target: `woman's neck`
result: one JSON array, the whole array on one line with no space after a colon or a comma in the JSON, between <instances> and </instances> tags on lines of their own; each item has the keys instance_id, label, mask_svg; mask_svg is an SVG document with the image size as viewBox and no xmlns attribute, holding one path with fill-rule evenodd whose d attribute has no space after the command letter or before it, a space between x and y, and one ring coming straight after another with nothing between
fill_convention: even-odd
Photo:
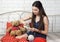
<instances>
[{"instance_id":1,"label":"woman's neck","mask_svg":"<svg viewBox=\"0 0 60 42\"><path fill-rule=\"evenodd\" d=\"M38 16L36 16L35 20L37 23L40 19L40 17Z\"/></svg>"},{"instance_id":2,"label":"woman's neck","mask_svg":"<svg viewBox=\"0 0 60 42\"><path fill-rule=\"evenodd\" d=\"M39 17L39 15L36 15L36 17Z\"/></svg>"}]
</instances>

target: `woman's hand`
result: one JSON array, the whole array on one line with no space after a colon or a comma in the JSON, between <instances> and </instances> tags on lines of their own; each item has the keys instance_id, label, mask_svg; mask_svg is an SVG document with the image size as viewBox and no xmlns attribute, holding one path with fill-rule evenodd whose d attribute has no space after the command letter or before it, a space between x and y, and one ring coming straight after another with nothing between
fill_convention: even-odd
<instances>
[{"instance_id":1,"label":"woman's hand","mask_svg":"<svg viewBox=\"0 0 60 42\"><path fill-rule=\"evenodd\" d=\"M34 32L36 29L37 28L29 28L30 31Z\"/></svg>"},{"instance_id":2,"label":"woman's hand","mask_svg":"<svg viewBox=\"0 0 60 42\"><path fill-rule=\"evenodd\" d=\"M40 33L40 30L35 28L30 28L30 31L35 32L33 31L38 32Z\"/></svg>"}]
</instances>

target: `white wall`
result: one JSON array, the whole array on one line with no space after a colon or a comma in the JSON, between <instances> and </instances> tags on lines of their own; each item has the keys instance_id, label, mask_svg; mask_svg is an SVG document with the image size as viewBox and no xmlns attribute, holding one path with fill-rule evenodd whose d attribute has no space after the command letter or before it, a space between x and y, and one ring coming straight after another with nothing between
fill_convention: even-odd
<instances>
[{"instance_id":1,"label":"white wall","mask_svg":"<svg viewBox=\"0 0 60 42\"><path fill-rule=\"evenodd\" d=\"M11 11L20 10L24 10L24 0L0 0L0 13L10 12Z\"/></svg>"},{"instance_id":2,"label":"white wall","mask_svg":"<svg viewBox=\"0 0 60 42\"><path fill-rule=\"evenodd\" d=\"M0 14L3 13L13 11L19 10L32 11L32 3L36 0L0 0ZM60 4L60 0L40 0L42 3L47 14L48 15L55 15L59 14L60 16L60 11L59 13L60 9L60 5L58 4Z\"/></svg>"}]
</instances>

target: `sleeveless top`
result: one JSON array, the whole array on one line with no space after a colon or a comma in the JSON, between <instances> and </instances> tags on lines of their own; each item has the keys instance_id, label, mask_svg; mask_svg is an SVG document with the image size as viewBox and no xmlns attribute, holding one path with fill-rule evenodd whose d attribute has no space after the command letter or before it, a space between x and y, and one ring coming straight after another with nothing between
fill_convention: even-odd
<instances>
[{"instance_id":1,"label":"sleeveless top","mask_svg":"<svg viewBox=\"0 0 60 42\"><path fill-rule=\"evenodd\" d=\"M34 37L41 37L46 39L46 37L47 35L41 33L35 32L34 32L31 31L26 34L30 35L34 35ZM40 22L34 22L34 28L38 29L39 23ZM42 29L43 31L44 29L44 25Z\"/></svg>"}]
</instances>

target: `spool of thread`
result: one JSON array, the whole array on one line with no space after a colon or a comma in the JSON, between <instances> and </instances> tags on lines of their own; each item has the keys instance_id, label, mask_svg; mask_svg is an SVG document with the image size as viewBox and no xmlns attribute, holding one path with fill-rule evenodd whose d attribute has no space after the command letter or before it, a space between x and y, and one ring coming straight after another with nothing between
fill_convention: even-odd
<instances>
[{"instance_id":1,"label":"spool of thread","mask_svg":"<svg viewBox=\"0 0 60 42\"><path fill-rule=\"evenodd\" d=\"M34 36L33 35L29 35L28 38L29 42L33 42L34 38Z\"/></svg>"}]
</instances>

